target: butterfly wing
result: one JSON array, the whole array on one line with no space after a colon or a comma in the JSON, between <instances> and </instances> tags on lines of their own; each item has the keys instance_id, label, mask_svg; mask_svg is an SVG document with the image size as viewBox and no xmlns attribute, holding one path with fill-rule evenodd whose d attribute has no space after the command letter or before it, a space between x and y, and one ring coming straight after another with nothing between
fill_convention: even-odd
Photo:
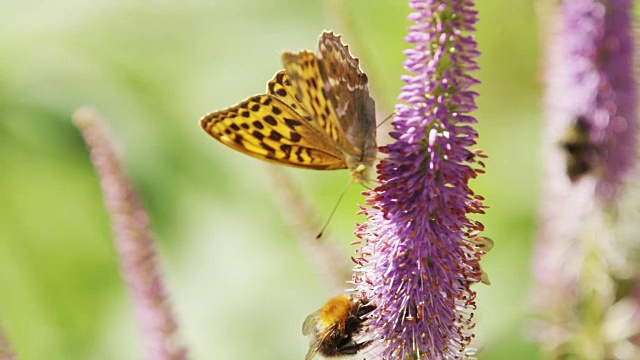
<instances>
[{"instance_id":1,"label":"butterfly wing","mask_svg":"<svg viewBox=\"0 0 640 360\"><path fill-rule=\"evenodd\" d=\"M370 115L364 111L373 112L374 105L367 92L365 98L364 93L359 93L361 98L369 101L361 104L358 97L352 103L355 109L367 116L346 119L349 115L344 115L344 128L335 110L342 107L341 101L347 97L335 98L336 92L328 93L324 90L333 88L324 79L331 81L336 80L322 75L323 64L316 55L308 51L302 51L297 53L285 52L282 56L286 74L289 78L292 86L295 90L295 96L309 113L311 119L310 123L325 133L327 138L333 143L333 147L341 151L346 166L351 172L353 181L357 183L364 183L368 181L368 172L373 166L377 150L375 142L375 114L372 119L373 126L371 126ZM347 64L339 63L340 59L335 59L334 66L344 67L349 71L359 71L358 67L352 68ZM365 117L370 122L361 122ZM327 95L334 97L334 100L330 100Z\"/></svg>"},{"instance_id":2,"label":"butterfly wing","mask_svg":"<svg viewBox=\"0 0 640 360\"><path fill-rule=\"evenodd\" d=\"M375 104L369 93L367 76L360 70L359 60L351 55L348 46L342 43L340 36L336 36L331 32L324 32L319 39L318 48L318 58L319 68L323 81L324 93L333 106L340 126L346 136L342 139L353 147L357 148L363 155L362 162L368 166L372 164L376 155L376 141L375 137L376 129ZM345 144L340 144L345 148Z\"/></svg>"},{"instance_id":3,"label":"butterfly wing","mask_svg":"<svg viewBox=\"0 0 640 360\"><path fill-rule=\"evenodd\" d=\"M320 75L319 62L314 53L307 51L302 51L297 53L289 52L283 53L282 60L286 73L295 92L295 96L308 112L311 118L311 123L326 134L335 144L334 146L339 149L341 148L341 143L340 139L344 137L333 106L325 96L323 79ZM350 149L342 149L347 151Z\"/></svg>"},{"instance_id":4,"label":"butterfly wing","mask_svg":"<svg viewBox=\"0 0 640 360\"><path fill-rule=\"evenodd\" d=\"M308 112L298 96L296 96L295 89L291 84L289 79L284 70L280 70L267 85L267 93L276 97L287 105L299 115L309 122L309 121L313 121L313 117Z\"/></svg>"},{"instance_id":5,"label":"butterfly wing","mask_svg":"<svg viewBox=\"0 0 640 360\"><path fill-rule=\"evenodd\" d=\"M210 113L201 118L200 125L207 133L227 146L261 160L294 167L329 170L347 168L344 159L340 151L309 121L310 116L295 97L284 72L280 71L268 85L268 94L255 95L233 107Z\"/></svg>"}]
</instances>

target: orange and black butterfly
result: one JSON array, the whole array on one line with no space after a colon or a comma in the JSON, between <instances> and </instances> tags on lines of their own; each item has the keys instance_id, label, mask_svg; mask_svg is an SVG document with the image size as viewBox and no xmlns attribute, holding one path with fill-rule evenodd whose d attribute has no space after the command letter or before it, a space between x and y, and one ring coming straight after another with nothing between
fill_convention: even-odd
<instances>
[{"instance_id":1,"label":"orange and black butterfly","mask_svg":"<svg viewBox=\"0 0 640 360\"><path fill-rule=\"evenodd\" d=\"M268 84L267 93L253 96L232 107L210 113L201 118L200 124L207 133L229 147L256 158L270 162L294 167L323 170L349 169L354 183L364 183L369 180L368 175L377 154L375 104L369 93L367 76L360 70L359 60L351 55L348 46L342 43L341 37L325 31L319 38L317 53L307 51L282 53L284 69L278 72Z\"/></svg>"}]
</instances>

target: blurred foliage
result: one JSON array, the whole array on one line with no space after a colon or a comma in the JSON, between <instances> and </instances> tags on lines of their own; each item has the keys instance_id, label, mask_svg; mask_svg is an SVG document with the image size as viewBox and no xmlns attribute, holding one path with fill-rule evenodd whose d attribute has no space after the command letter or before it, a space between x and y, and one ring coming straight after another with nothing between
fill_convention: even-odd
<instances>
[{"instance_id":1,"label":"blurred foliage","mask_svg":"<svg viewBox=\"0 0 640 360\"><path fill-rule=\"evenodd\" d=\"M127 170L149 209L183 338L191 348L192 359L298 359L306 352L307 340L299 333L303 319L332 295L304 257L297 240L275 207L269 182L265 180L268 166L226 148L206 136L196 123L201 114L233 104L264 89L268 80L280 68L279 55L284 49L314 49L321 30L330 28L343 35L369 76L381 113L390 113L400 88L408 9L404 1L304 1L282 0L252 1L125 1L121 0L22 2L2 0L2 24L0 28L0 204L0 319L21 359L140 359L131 302L124 291L96 177L79 134L70 123L70 115L77 106L89 103L100 109L117 138ZM478 335L482 359L529 359L539 357L536 347L524 338L529 311L530 259L539 189L540 45L532 1L521 0L479 1L480 19L477 36L481 51L478 93L479 145L489 156L486 175L471 184L490 207L483 221L496 246L483 262L493 285L479 286ZM320 218L328 214L349 176L346 172L288 171L317 207ZM343 241L346 262L350 261L352 233L362 189L352 186L328 230Z\"/></svg>"}]
</instances>

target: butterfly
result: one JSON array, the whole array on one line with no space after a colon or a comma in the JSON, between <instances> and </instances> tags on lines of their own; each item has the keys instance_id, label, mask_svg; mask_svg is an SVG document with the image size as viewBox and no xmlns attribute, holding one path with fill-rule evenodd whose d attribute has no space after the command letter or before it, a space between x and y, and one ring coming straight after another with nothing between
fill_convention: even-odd
<instances>
[{"instance_id":1,"label":"butterfly","mask_svg":"<svg viewBox=\"0 0 640 360\"><path fill-rule=\"evenodd\" d=\"M369 93L367 76L359 69L359 60L351 55L348 46L342 43L341 37L330 32L323 32L318 41L318 52L303 51L297 52L284 52L282 56L283 70L277 72L267 87L267 93L253 96L232 107L212 112L202 117L199 122L205 132L224 144L240 152L268 162L300 168L323 170L349 169L354 183L366 183L377 154L375 104Z\"/></svg>"}]
</instances>

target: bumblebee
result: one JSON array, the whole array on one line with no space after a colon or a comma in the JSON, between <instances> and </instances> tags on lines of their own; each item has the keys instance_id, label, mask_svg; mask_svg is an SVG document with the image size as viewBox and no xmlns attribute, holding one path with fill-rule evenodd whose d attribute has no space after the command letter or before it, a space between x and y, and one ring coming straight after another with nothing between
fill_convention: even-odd
<instances>
[{"instance_id":1,"label":"bumblebee","mask_svg":"<svg viewBox=\"0 0 640 360\"><path fill-rule=\"evenodd\" d=\"M584 117L580 116L569 126L560 140L560 147L564 150L566 170L567 175L572 182L576 181L586 174L592 171L593 167L590 160L590 155L592 155L595 148L589 137L589 125Z\"/></svg>"},{"instance_id":2,"label":"bumblebee","mask_svg":"<svg viewBox=\"0 0 640 360\"><path fill-rule=\"evenodd\" d=\"M305 360L311 360L318 353L326 358L354 355L371 344L372 340L357 342L354 338L364 330L364 317L376 308L375 306L353 296L343 294L332 298L321 308L308 316L305 320L302 327L302 335L311 336L309 347Z\"/></svg>"}]
</instances>

